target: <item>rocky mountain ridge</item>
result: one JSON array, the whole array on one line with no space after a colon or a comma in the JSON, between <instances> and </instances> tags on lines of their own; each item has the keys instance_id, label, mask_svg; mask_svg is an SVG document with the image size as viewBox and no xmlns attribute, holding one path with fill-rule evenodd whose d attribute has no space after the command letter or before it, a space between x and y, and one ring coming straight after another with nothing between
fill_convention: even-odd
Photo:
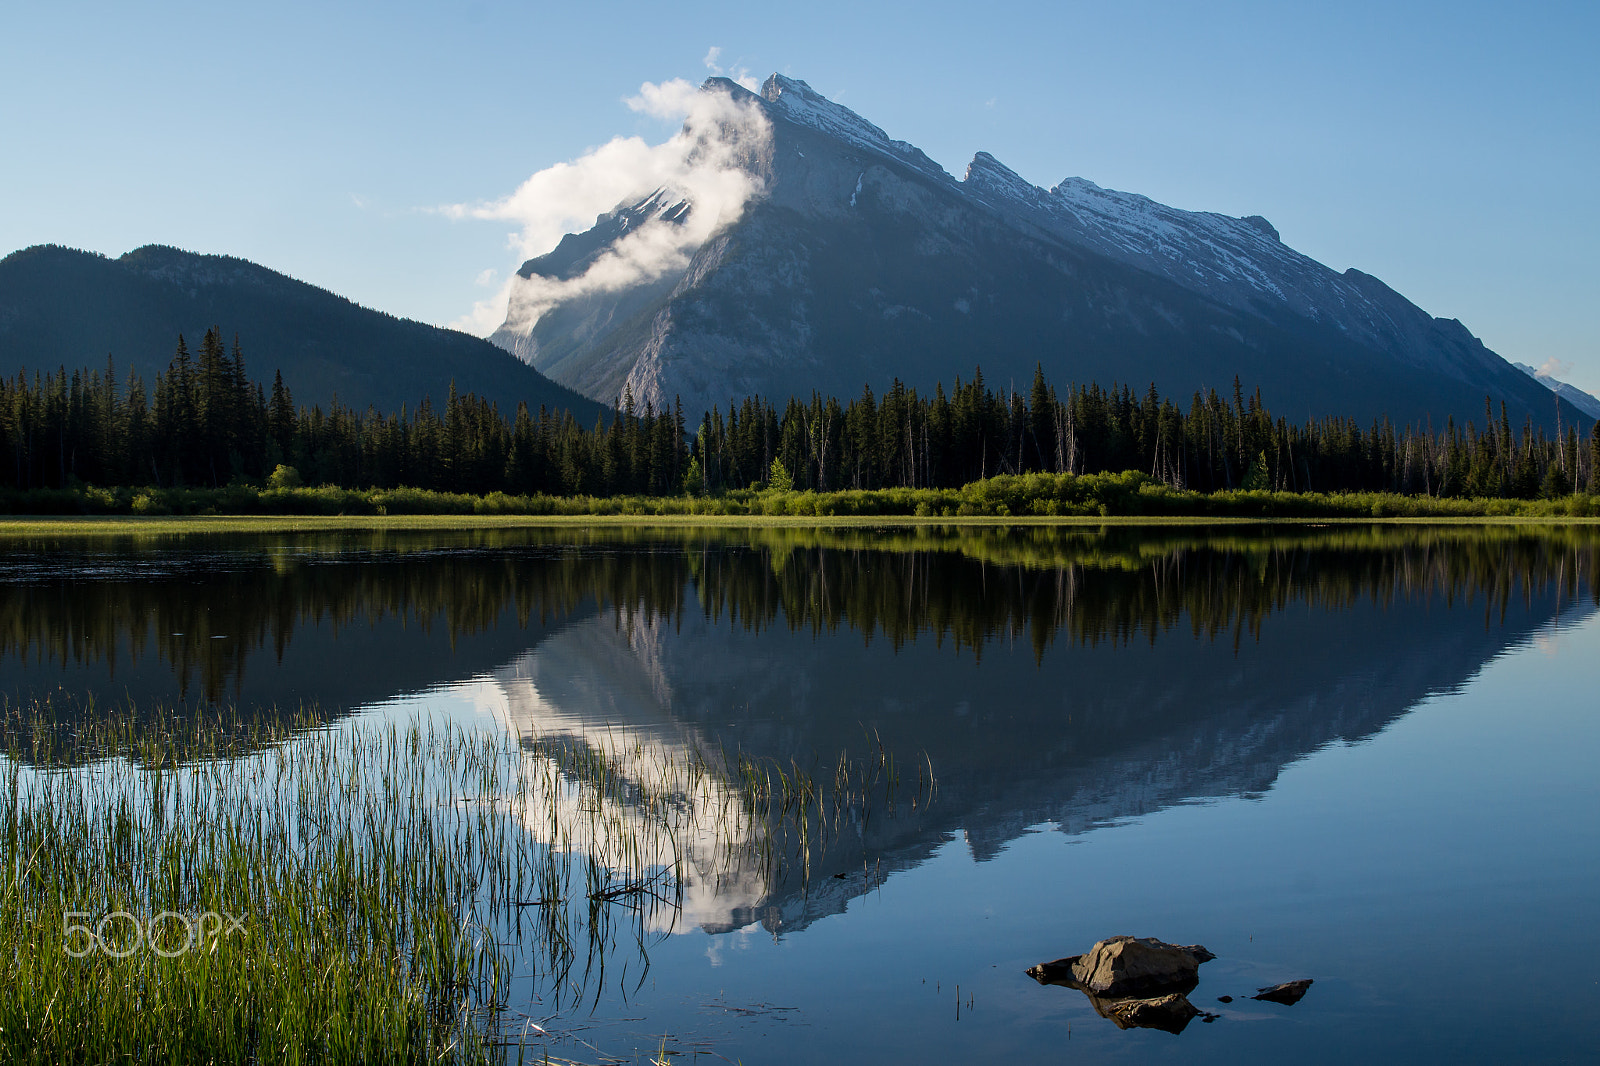
<instances>
[{"instance_id":1,"label":"rocky mountain ridge","mask_svg":"<svg viewBox=\"0 0 1600 1066\"><path fill-rule=\"evenodd\" d=\"M530 323L508 323L491 338L564 384L607 403L629 390L640 400L701 410L755 392L774 398L880 390L896 378L925 390L981 367L989 380L1026 381L1039 363L1054 382L1152 383L1183 403L1195 388L1230 389L1234 377L1262 388L1270 408L1293 418L1332 415L1412 421L1481 418L1485 394L1505 400L1515 417L1554 423L1548 396L1456 321L1432 317L1373 276L1353 269L1340 273L1288 247L1266 219L1181 210L1076 177L1042 190L980 151L958 181L923 153L795 79L773 74L756 94L718 77L703 86L760 116L765 136L744 133L736 159L760 190L738 218L700 244L684 268L638 286L586 289ZM674 190L650 189L523 268L524 278L546 271L553 256L573 278L594 266L626 225L671 225L663 210L694 211ZM1575 407L1566 417L1575 424L1587 421Z\"/></svg>"}]
</instances>

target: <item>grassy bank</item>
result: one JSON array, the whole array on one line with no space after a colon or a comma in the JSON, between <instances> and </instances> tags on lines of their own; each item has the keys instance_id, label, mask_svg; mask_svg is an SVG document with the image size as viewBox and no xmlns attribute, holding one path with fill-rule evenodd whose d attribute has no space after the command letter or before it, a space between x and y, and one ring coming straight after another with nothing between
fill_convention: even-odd
<instances>
[{"instance_id":1,"label":"grassy bank","mask_svg":"<svg viewBox=\"0 0 1600 1066\"><path fill-rule=\"evenodd\" d=\"M484 733L422 723L354 723L335 729L144 711L67 715L59 707L36 705L0 715L0 871L0 1061L23 1063L189 1062L256 1063L541 1061L550 1021L610 983L643 979L651 931L672 928L686 875L725 876L732 863L759 879L810 872L813 851L893 799L900 772L889 758L824 768L826 776L719 753ZM718 843L691 872L683 844L701 838ZM933 784L918 773L913 806ZM545 1028L531 1026L534 991Z\"/></svg>"},{"instance_id":2,"label":"grassy bank","mask_svg":"<svg viewBox=\"0 0 1600 1066\"><path fill-rule=\"evenodd\" d=\"M426 785L430 769L444 767L481 775L490 767L459 735L428 735L427 761L402 757L418 739L402 734L285 743L286 737L253 738L201 728L178 739L141 730L132 746L85 765L40 773L58 753L38 731L7 762L0 814L5 881L0 887L0 950L8 992L0 1006L0 1055L6 1062L486 1062L504 1000L507 958L494 942L478 934L482 907L462 873L477 864L493 886L512 876L517 858L502 835L406 801ZM263 741L282 745L263 755L238 757ZM120 725L105 734L115 740L136 734Z\"/></svg>"},{"instance_id":3,"label":"grassy bank","mask_svg":"<svg viewBox=\"0 0 1600 1066\"><path fill-rule=\"evenodd\" d=\"M0 492L0 513L34 516L123 516L145 518L276 518L287 523L273 528L326 528L350 519L372 519L399 526L518 523L532 520L801 521L832 520L1015 521L1196 519L1250 521L1293 519L1563 519L1600 517L1600 497L1578 494L1551 499L1464 499L1373 493L1343 494L1229 491L1208 494L1171 488L1134 471L1120 474L998 476L954 489L897 489L817 493L739 490L708 497L476 496L409 489L267 488L238 484L217 489L99 488ZM322 520L302 527L300 519Z\"/></svg>"}]
</instances>

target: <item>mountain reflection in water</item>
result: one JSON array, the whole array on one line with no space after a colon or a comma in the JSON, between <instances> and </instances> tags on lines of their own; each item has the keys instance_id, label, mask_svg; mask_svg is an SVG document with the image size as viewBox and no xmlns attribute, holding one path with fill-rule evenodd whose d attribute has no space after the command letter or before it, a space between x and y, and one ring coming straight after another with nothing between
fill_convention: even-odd
<instances>
[{"instance_id":1,"label":"mountain reflection in water","mask_svg":"<svg viewBox=\"0 0 1600 1066\"><path fill-rule=\"evenodd\" d=\"M1587 528L1369 526L1335 528L834 530L554 530L7 544L0 552L0 686L13 700L59 690L108 702L232 701L249 708L314 703L330 719L375 703L471 680L508 729L576 745L604 744L620 774L647 780L677 754L736 751L825 775L843 752L858 760L892 752L903 769L926 761L938 781L934 805L856 821L819 847L810 873L753 859L766 828L731 813L739 797L711 782L683 794L690 811L677 837L640 850L685 857L680 910L652 922L724 930L760 922L774 932L800 928L959 835L980 860L1042 822L1072 833L1176 804L1266 791L1287 764L1331 742L1368 738L1429 694L1459 687L1491 659L1552 623L1593 613L1599 534ZM607 824L647 835L662 830L620 808ZM547 802L581 806L584 797L555 790ZM552 812L529 814L535 832Z\"/></svg>"}]
</instances>

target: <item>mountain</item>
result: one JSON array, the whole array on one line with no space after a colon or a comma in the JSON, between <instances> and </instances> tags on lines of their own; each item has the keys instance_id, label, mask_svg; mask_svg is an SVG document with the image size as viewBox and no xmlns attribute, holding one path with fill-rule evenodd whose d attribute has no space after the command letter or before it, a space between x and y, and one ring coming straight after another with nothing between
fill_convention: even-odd
<instances>
[{"instance_id":1,"label":"mountain","mask_svg":"<svg viewBox=\"0 0 1600 1066\"><path fill-rule=\"evenodd\" d=\"M1516 362L1514 366L1575 407L1590 418L1600 418L1600 398L1559 380L1548 374L1528 364Z\"/></svg>"},{"instance_id":2,"label":"mountain","mask_svg":"<svg viewBox=\"0 0 1600 1066\"><path fill-rule=\"evenodd\" d=\"M360 410L372 403L385 413L416 405L426 395L440 404L453 380L459 390L490 398L509 414L519 400L572 410L584 424L592 424L600 407L478 338L369 310L327 291L239 258L194 254L152 244L115 258L54 246L33 246L0 259L0 373L104 366L108 355L114 359L119 381L133 368L148 382L171 361L180 332L194 349L207 327L220 326L230 340L237 333L250 376L269 385L278 370L298 403L325 405L334 396Z\"/></svg>"},{"instance_id":3,"label":"mountain","mask_svg":"<svg viewBox=\"0 0 1600 1066\"><path fill-rule=\"evenodd\" d=\"M637 399L703 409L755 391L777 399L818 390L846 397L900 379L925 390L981 367L989 382L1027 382L1040 362L1053 382L1150 384L1183 402L1195 388L1230 393L1235 376L1261 389L1272 411L1293 418L1340 414L1442 424L1447 416L1482 420L1486 393L1506 402L1514 420L1555 421L1548 395L1454 320L1433 318L1376 278L1356 270L1337 272L1288 247L1266 219L1184 211L1073 177L1048 190L1030 184L981 151L958 181L918 150L794 79L774 74L756 95L723 78L708 79L701 91L724 102L713 138L702 132L695 152L747 177L756 191L730 221L686 249L676 268L628 278L613 268L645 232L682 242L699 203L683 188L648 189L520 269L505 325L491 338L555 379L605 403L629 388Z\"/></svg>"}]
</instances>

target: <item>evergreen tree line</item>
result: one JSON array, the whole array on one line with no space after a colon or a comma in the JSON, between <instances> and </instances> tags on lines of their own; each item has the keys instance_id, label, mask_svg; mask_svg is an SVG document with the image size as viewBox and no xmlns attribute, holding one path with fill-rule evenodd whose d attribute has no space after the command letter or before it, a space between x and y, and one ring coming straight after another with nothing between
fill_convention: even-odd
<instances>
[{"instance_id":1,"label":"evergreen tree line","mask_svg":"<svg viewBox=\"0 0 1600 1066\"><path fill-rule=\"evenodd\" d=\"M0 379L0 486L21 489L97 485L216 487L238 480L456 492L603 496L714 493L760 485L782 489L954 488L998 474L1140 471L1179 490L1264 489L1295 492L1376 491L1428 496L1537 498L1600 491L1600 423L1583 439L1574 425L1552 434L1526 420L1519 429L1486 397L1483 423L1407 426L1334 417L1293 425L1270 414L1258 391L1247 397L1236 379L1230 398L1196 390L1186 410L1151 387L1140 397L1127 386L1072 385L1060 394L1039 368L1027 392L990 389L979 372L927 397L897 381L880 397L790 399L781 410L759 395L706 414L690 440L680 404L661 412L626 395L619 408L586 429L566 411L520 406L509 416L487 401L451 387L441 411L428 399L398 412L356 411L333 397L328 406L297 406L278 374L269 390L249 378L237 337L230 349L213 328L193 356L181 336L170 366L148 387L136 373L119 382L114 367Z\"/></svg>"},{"instance_id":2,"label":"evergreen tree line","mask_svg":"<svg viewBox=\"0 0 1600 1066\"><path fill-rule=\"evenodd\" d=\"M690 475L706 491L742 487L766 477L807 489L954 488L1001 474L1141 472L1176 489L1210 492L1232 488L1295 492L1394 492L1408 495L1537 498L1600 491L1600 423L1583 439L1570 424L1553 437L1528 420L1514 432L1503 401L1497 412L1487 396L1483 428L1449 418L1443 427L1398 426L1386 418L1364 428L1352 418L1334 417L1294 425L1270 414L1258 390L1247 398L1237 378L1230 402L1213 390L1195 391L1186 411L1151 385L1141 398L1127 386L1072 385L1060 395L1038 367L1028 392L989 389L980 370L947 394L941 382L929 398L897 381L880 399L869 388L847 404L814 394L809 404L791 399L781 413L757 396L704 417L691 457Z\"/></svg>"}]
</instances>

